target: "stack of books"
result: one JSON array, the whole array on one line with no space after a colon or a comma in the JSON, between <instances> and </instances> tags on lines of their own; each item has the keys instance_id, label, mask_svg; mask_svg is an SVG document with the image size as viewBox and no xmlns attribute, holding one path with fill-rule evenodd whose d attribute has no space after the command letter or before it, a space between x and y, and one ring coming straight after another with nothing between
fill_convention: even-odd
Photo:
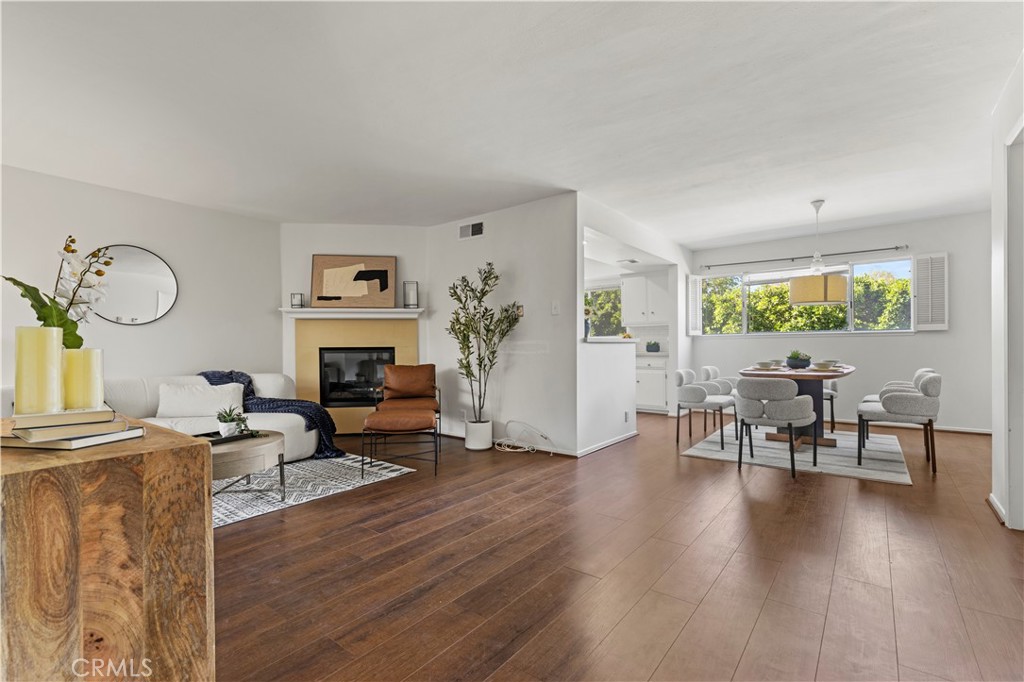
<instances>
[{"instance_id":1,"label":"stack of books","mask_svg":"<svg viewBox=\"0 0 1024 682\"><path fill-rule=\"evenodd\" d=\"M16 415L8 419L3 419L0 428L0 448L30 448L60 450L72 450L141 437L146 433L142 426L132 425L107 406L96 409L70 410L54 413Z\"/></svg>"}]
</instances>

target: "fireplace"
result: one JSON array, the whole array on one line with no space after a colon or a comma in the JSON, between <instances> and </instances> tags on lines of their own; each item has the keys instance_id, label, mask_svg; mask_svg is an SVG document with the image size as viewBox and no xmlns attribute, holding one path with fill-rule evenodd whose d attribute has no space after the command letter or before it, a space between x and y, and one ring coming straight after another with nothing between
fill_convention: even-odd
<instances>
[{"instance_id":1,"label":"fireplace","mask_svg":"<svg viewBox=\"0 0 1024 682\"><path fill-rule=\"evenodd\" d=\"M383 387L384 365L395 363L395 347L336 347L328 348L320 347L319 352L320 368L320 403L326 407L349 407L372 406L376 404L376 393Z\"/></svg>"}]
</instances>

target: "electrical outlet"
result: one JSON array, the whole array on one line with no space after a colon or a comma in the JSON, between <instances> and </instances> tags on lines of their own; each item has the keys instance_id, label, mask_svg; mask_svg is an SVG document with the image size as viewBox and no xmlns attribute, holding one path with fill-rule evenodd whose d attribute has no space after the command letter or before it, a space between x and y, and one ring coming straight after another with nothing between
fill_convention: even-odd
<instances>
[{"instance_id":1,"label":"electrical outlet","mask_svg":"<svg viewBox=\"0 0 1024 682\"><path fill-rule=\"evenodd\" d=\"M551 305L551 315L556 316L560 315L560 302L557 300L552 300Z\"/></svg>"},{"instance_id":2,"label":"electrical outlet","mask_svg":"<svg viewBox=\"0 0 1024 682\"><path fill-rule=\"evenodd\" d=\"M525 315L525 310L523 305L521 304L520 304L516 306L516 313L519 318L523 318Z\"/></svg>"}]
</instances>

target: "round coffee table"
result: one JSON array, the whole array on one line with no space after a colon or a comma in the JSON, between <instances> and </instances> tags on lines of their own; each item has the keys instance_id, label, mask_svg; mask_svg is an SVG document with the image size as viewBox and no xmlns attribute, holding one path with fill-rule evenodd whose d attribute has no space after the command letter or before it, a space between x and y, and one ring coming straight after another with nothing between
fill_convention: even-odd
<instances>
[{"instance_id":1,"label":"round coffee table","mask_svg":"<svg viewBox=\"0 0 1024 682\"><path fill-rule=\"evenodd\" d=\"M266 491L251 488L239 489L230 489L244 479L247 485L251 483L251 474L264 471L276 465L279 469L281 501L285 500L284 449L284 435L276 431L263 430L258 437L235 440L211 446L212 454L212 479L239 477L214 494L228 492L237 493Z\"/></svg>"}]
</instances>

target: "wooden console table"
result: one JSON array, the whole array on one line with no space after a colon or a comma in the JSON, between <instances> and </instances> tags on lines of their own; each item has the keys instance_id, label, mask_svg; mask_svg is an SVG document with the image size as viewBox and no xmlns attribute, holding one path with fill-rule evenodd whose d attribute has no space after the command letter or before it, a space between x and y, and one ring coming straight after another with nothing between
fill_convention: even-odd
<instances>
[{"instance_id":1,"label":"wooden console table","mask_svg":"<svg viewBox=\"0 0 1024 682\"><path fill-rule=\"evenodd\" d=\"M213 559L210 445L194 438L147 424L146 437L74 451L10 449L0 451L2 495L0 586L4 619L0 679L22 680L131 679L172 680L214 680L214 638Z\"/></svg>"}]
</instances>

